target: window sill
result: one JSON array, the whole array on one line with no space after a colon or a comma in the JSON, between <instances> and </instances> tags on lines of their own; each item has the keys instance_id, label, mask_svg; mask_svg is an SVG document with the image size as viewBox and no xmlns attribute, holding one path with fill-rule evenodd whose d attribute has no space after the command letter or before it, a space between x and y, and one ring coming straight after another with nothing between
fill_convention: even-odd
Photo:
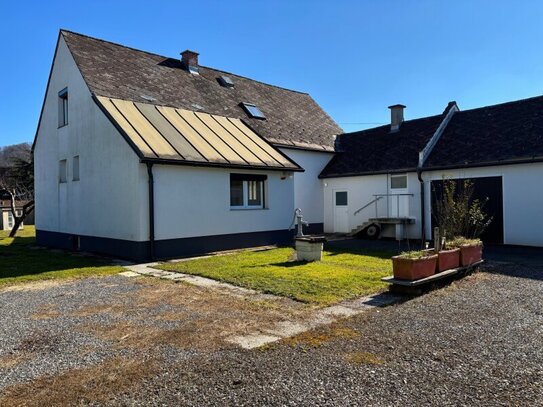
<instances>
[{"instance_id":1,"label":"window sill","mask_svg":"<svg viewBox=\"0 0 543 407\"><path fill-rule=\"evenodd\" d=\"M67 123L63 125L60 125L56 128L58 129L66 127L68 124L69 123Z\"/></svg>"},{"instance_id":2,"label":"window sill","mask_svg":"<svg viewBox=\"0 0 543 407\"><path fill-rule=\"evenodd\" d=\"M254 207L256 208L244 207L237 208L235 207L230 207L230 211L248 211L263 210L267 210L270 208Z\"/></svg>"}]
</instances>

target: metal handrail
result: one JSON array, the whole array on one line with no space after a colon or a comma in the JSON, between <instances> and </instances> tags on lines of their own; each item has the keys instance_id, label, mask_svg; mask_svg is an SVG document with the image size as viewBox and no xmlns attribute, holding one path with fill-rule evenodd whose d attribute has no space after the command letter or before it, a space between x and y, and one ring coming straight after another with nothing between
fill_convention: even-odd
<instances>
[{"instance_id":1,"label":"metal handrail","mask_svg":"<svg viewBox=\"0 0 543 407\"><path fill-rule=\"evenodd\" d=\"M364 209L375 203L375 210L376 214L375 216L377 217L378 210L377 206L377 202L385 197L387 197L387 213L388 211L388 197L394 196L397 197L397 209L398 213L397 215L399 218L399 202L400 196L409 196L413 197L415 195L411 193L397 193L395 194L372 194L375 198L365 205L354 212L353 215L356 215Z\"/></svg>"},{"instance_id":2,"label":"metal handrail","mask_svg":"<svg viewBox=\"0 0 543 407\"><path fill-rule=\"evenodd\" d=\"M374 203L375 203L379 200L383 198L383 196L378 196L380 197L377 197L362 207L355 211L353 215L356 215L361 211ZM375 194L374 196L376 196Z\"/></svg>"},{"instance_id":3,"label":"metal handrail","mask_svg":"<svg viewBox=\"0 0 543 407\"><path fill-rule=\"evenodd\" d=\"M396 194L373 194L374 197L378 197L393 196L414 196L414 194L412 193L400 193Z\"/></svg>"}]
</instances>

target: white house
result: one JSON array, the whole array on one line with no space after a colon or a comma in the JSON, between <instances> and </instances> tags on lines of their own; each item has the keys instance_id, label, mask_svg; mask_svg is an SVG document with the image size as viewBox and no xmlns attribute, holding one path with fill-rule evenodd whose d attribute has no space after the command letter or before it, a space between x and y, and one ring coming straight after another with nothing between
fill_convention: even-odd
<instances>
[{"instance_id":1,"label":"white house","mask_svg":"<svg viewBox=\"0 0 543 407\"><path fill-rule=\"evenodd\" d=\"M484 210L494 218L482 237L484 241L491 243L536 246L543 246L543 218L540 214L543 202L543 96L460 112L455 102L450 102L442 114L409 121L403 121L403 105L391 106L391 124L371 129L338 136L336 144L337 153L320 175L324 186L325 232L355 233L360 231L371 237L378 235L392 237L431 238L433 197L444 179L471 179L474 185L476 198L489 198Z\"/></svg>"},{"instance_id":2,"label":"white house","mask_svg":"<svg viewBox=\"0 0 543 407\"><path fill-rule=\"evenodd\" d=\"M334 136L342 131L308 94L285 89L199 65L197 52L184 51L181 59L173 59L62 30L59 35L34 144L37 243L48 246L98 252L135 259L162 258L257 245L289 242L293 234L288 231L296 206L303 208L311 232L322 232L324 220L322 186L318 176L333 154Z\"/></svg>"}]
</instances>

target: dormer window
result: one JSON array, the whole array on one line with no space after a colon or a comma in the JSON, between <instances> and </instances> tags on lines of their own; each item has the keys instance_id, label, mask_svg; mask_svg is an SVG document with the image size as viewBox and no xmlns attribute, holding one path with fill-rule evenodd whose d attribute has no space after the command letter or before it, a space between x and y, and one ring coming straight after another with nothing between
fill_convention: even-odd
<instances>
[{"instance_id":1,"label":"dormer window","mask_svg":"<svg viewBox=\"0 0 543 407\"><path fill-rule=\"evenodd\" d=\"M65 88L58 93L58 128L62 127L68 124L68 90L69 89Z\"/></svg>"},{"instance_id":2,"label":"dormer window","mask_svg":"<svg viewBox=\"0 0 543 407\"><path fill-rule=\"evenodd\" d=\"M258 119L265 120L266 118L262 112L256 105L247 103L241 103L242 106L250 117Z\"/></svg>"}]
</instances>

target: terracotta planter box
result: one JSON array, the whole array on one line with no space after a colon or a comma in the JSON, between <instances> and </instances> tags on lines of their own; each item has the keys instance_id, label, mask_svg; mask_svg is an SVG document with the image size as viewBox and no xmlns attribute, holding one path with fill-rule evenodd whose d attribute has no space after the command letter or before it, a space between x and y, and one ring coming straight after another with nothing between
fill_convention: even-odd
<instances>
[{"instance_id":1,"label":"terracotta planter box","mask_svg":"<svg viewBox=\"0 0 543 407\"><path fill-rule=\"evenodd\" d=\"M458 249L443 250L438 253L437 272L442 272L451 269L458 268L460 264L460 249L456 248Z\"/></svg>"},{"instance_id":2,"label":"terracotta planter box","mask_svg":"<svg viewBox=\"0 0 543 407\"><path fill-rule=\"evenodd\" d=\"M482 245L481 244L477 245L469 245L461 246L460 248L461 256L460 254L461 266L468 266L472 264L482 260Z\"/></svg>"},{"instance_id":3,"label":"terracotta planter box","mask_svg":"<svg viewBox=\"0 0 543 407\"><path fill-rule=\"evenodd\" d=\"M393 265L393 273L395 278L407 280L418 280L432 275L435 273L438 256L437 254L420 259L409 259L398 256L392 257Z\"/></svg>"}]
</instances>

